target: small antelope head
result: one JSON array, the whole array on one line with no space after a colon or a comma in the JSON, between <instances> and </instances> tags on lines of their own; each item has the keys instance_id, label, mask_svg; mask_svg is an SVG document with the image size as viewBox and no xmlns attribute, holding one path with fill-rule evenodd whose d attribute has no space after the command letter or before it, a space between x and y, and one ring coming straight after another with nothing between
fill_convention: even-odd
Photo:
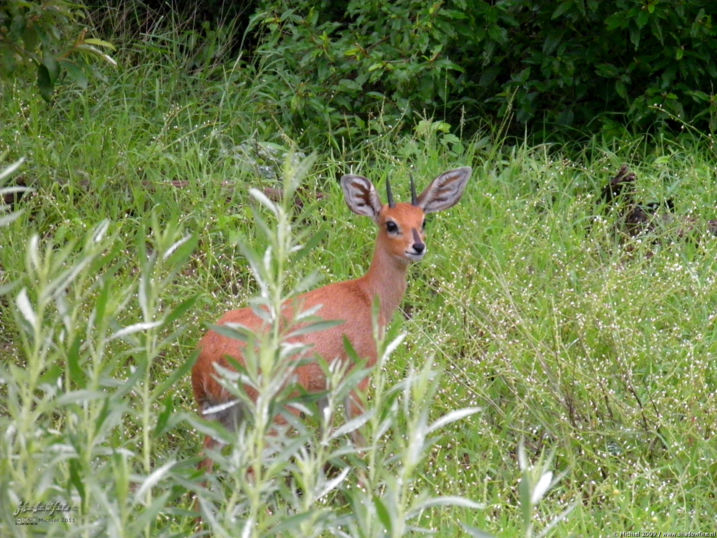
<instances>
[{"instance_id":1,"label":"small antelope head","mask_svg":"<svg viewBox=\"0 0 717 538\"><path fill-rule=\"evenodd\" d=\"M347 204L354 213L372 218L379 228L378 247L392 255L393 259L405 264L420 261L426 253L425 234L425 214L449 209L460 200L472 171L470 167L463 167L441 174L417 197L412 177L411 182L412 203L396 203L393 198L389 180L386 181L387 197L387 204L382 203L373 184L365 177L349 174L342 176L341 183Z\"/></svg>"}]
</instances>

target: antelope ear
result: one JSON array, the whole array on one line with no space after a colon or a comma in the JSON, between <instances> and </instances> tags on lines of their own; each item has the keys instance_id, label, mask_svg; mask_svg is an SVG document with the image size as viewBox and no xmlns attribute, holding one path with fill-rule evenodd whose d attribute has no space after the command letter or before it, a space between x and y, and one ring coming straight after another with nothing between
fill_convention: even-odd
<instances>
[{"instance_id":1,"label":"antelope ear","mask_svg":"<svg viewBox=\"0 0 717 538\"><path fill-rule=\"evenodd\" d=\"M419 196L416 205L422 209L425 213L437 212L450 208L460 200L472 171L471 167L464 167L446 172L437 177Z\"/></svg>"},{"instance_id":2,"label":"antelope ear","mask_svg":"<svg viewBox=\"0 0 717 538\"><path fill-rule=\"evenodd\" d=\"M342 176L340 181L348 207L355 213L359 215L371 217L374 221L378 221L378 216L382 207L380 199L371 181L364 177L350 174Z\"/></svg>"}]
</instances>

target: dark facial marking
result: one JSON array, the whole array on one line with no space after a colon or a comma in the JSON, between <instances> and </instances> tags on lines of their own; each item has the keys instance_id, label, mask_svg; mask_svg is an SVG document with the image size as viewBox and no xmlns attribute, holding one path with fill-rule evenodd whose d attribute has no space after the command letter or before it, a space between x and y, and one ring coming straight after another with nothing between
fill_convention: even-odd
<instances>
[{"instance_id":1,"label":"dark facial marking","mask_svg":"<svg viewBox=\"0 0 717 538\"><path fill-rule=\"evenodd\" d=\"M417 229L413 228L412 230L413 242L414 240L412 247L416 252L421 253L425 250L425 244L422 240L420 235Z\"/></svg>"}]
</instances>

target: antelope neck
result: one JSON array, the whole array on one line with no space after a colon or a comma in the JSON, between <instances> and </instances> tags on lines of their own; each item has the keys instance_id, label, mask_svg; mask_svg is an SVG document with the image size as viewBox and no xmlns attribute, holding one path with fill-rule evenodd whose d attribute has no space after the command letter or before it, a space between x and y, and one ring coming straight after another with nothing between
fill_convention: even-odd
<instances>
[{"instance_id":1,"label":"antelope neck","mask_svg":"<svg viewBox=\"0 0 717 538\"><path fill-rule=\"evenodd\" d=\"M383 327L389 322L401 301L406 289L406 272L410 261L397 258L388 253L381 245L377 243L371 265L367 273L359 279L360 285L372 302L377 295L380 300L380 323Z\"/></svg>"}]
</instances>

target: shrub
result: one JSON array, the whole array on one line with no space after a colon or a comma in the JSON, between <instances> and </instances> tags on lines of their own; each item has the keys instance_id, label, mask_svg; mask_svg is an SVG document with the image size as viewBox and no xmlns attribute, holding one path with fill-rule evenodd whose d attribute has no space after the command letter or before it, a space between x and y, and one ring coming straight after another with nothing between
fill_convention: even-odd
<instances>
[{"instance_id":1,"label":"shrub","mask_svg":"<svg viewBox=\"0 0 717 538\"><path fill-rule=\"evenodd\" d=\"M271 80L264 101L284 125L290 125L319 139L327 135L350 137L372 128L372 121L380 116L393 125L412 111L426 110L429 115L437 113L440 106L447 103L449 90L455 90L459 67L442 53L446 38L443 30L449 20L449 12L416 0L391 3L377 1L324 3L316 7L313 2L296 2L289 9L284 2L270 0L263 3L253 18L250 30L263 36L255 52L261 66L263 76Z\"/></svg>"},{"instance_id":2,"label":"shrub","mask_svg":"<svg viewBox=\"0 0 717 538\"><path fill-rule=\"evenodd\" d=\"M603 124L615 113L643 128L665 118L691 121L712 131L717 125L717 102L711 82L717 74L717 30L713 24L714 5L704 0L678 2L623 0L600 2L509 0L498 2L455 0L433 3L404 0L388 3L375 0L323 2L263 0L249 27L260 43L255 52L263 68L261 76L270 81L264 101L285 125L292 124L304 134L350 136L381 126L371 120L380 116L389 128L407 117L413 122L419 115L437 116L453 124L487 117L514 117L520 125L541 123L589 127L597 116Z\"/></svg>"},{"instance_id":3,"label":"shrub","mask_svg":"<svg viewBox=\"0 0 717 538\"><path fill-rule=\"evenodd\" d=\"M103 49L115 49L111 44L103 40L87 37L87 30L81 27L80 22L83 16L83 7L81 3L62 0L55 0L44 2L28 2L17 0L9 0L0 5L0 78L9 78L21 72L29 65L35 66L37 71L37 83L40 93L45 100L50 100L56 83L63 74L83 87L87 85L87 71L84 59L88 57L100 58L113 65L116 63Z\"/></svg>"}]
</instances>

